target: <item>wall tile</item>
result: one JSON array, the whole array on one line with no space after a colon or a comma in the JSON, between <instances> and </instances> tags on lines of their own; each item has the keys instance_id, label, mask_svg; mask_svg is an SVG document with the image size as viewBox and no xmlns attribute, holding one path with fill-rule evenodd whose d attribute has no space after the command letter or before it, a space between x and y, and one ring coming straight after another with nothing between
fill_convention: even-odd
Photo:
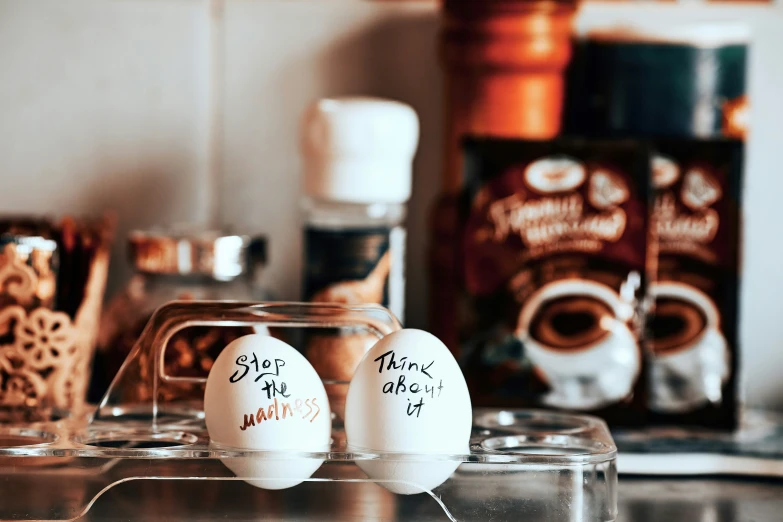
<instances>
[{"instance_id":1,"label":"wall tile","mask_svg":"<svg viewBox=\"0 0 783 522\"><path fill-rule=\"evenodd\" d=\"M208 126L206 106L209 94L209 12L205 1L57 0L5 0L0 5L0 213L28 212L49 214L114 212L118 213L121 239L130 228L174 221L206 219L210 204L208 188ZM113 271L114 286L127 274L123 257L124 241L117 241Z\"/></svg>"}]
</instances>

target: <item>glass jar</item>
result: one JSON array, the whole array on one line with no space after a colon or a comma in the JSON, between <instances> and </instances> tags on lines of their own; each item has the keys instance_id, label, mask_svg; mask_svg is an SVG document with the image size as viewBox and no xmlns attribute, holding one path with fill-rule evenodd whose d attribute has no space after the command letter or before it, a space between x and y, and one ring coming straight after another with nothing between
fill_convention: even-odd
<instances>
[{"instance_id":1,"label":"glass jar","mask_svg":"<svg viewBox=\"0 0 783 522\"><path fill-rule=\"evenodd\" d=\"M0 221L0 423L48 421L81 413L86 399L101 307L108 270L114 225L111 218L65 218L54 220L46 217L4 216Z\"/></svg>"},{"instance_id":2,"label":"glass jar","mask_svg":"<svg viewBox=\"0 0 783 522\"><path fill-rule=\"evenodd\" d=\"M244 236L227 235L214 231L153 230L131 232L128 242L130 259L136 271L125 288L112 299L105 309L99 334L94 376L90 396L91 401L99 401L133 348L154 311L162 305L172 301L216 300L251 301L270 298L265 291L257 289L258 275L266 260L265 238L250 239ZM206 377L218 353L231 341L254 330L247 328L216 328L199 326L187 328L175 334L167 344L164 357L164 369L167 375L174 377ZM196 398L189 384L168 388L161 400ZM148 381L151 376L139 374L135 400L145 402L150 400Z\"/></svg>"},{"instance_id":3,"label":"glass jar","mask_svg":"<svg viewBox=\"0 0 783 522\"><path fill-rule=\"evenodd\" d=\"M386 306L404 323L405 279L405 215L412 188L413 158L418 144L419 128L418 118L413 108L399 101L365 97L319 99L306 110L301 130L301 148L303 163L304 257L303 296L306 301L352 304L376 303Z\"/></svg>"}]
</instances>

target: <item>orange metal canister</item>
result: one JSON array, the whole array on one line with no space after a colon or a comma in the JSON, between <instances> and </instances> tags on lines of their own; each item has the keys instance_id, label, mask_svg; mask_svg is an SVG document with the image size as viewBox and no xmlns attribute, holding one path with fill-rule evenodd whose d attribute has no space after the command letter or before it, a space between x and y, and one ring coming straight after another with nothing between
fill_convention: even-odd
<instances>
[{"instance_id":1,"label":"orange metal canister","mask_svg":"<svg viewBox=\"0 0 783 522\"><path fill-rule=\"evenodd\" d=\"M445 71L445 148L443 190L432 215L430 253L432 289L431 329L455 352L458 344L459 258L457 254L458 228L457 198L462 186L461 140L465 135L533 139L548 139L557 135L560 129L564 94L564 72L571 56L572 21L576 10L575 1L535 0L444 0L440 55Z\"/></svg>"}]
</instances>

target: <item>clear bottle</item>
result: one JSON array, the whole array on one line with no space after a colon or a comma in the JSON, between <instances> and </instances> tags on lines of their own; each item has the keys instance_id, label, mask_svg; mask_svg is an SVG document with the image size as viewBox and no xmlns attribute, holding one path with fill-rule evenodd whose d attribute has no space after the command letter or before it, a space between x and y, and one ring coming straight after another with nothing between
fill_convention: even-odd
<instances>
[{"instance_id":1,"label":"clear bottle","mask_svg":"<svg viewBox=\"0 0 783 522\"><path fill-rule=\"evenodd\" d=\"M403 322L405 291L405 230L406 204L411 195L412 162L418 142L419 127L416 113L411 107L396 101L372 98L337 98L319 100L306 111L302 127L302 150L304 169L304 261L303 296L305 300L317 302L337 302L347 304L379 303L387 307Z\"/></svg>"}]
</instances>

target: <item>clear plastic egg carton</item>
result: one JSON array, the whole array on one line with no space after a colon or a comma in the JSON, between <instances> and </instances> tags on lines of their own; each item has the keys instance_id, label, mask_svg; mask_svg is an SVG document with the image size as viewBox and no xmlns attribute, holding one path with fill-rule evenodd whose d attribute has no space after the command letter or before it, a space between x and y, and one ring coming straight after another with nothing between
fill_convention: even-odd
<instances>
[{"instance_id":1,"label":"clear plastic egg carton","mask_svg":"<svg viewBox=\"0 0 783 522\"><path fill-rule=\"evenodd\" d=\"M159 400L171 389L184 386L203 392L206 379L168 375L164 370L164 348L175 333L190 326L253 327L287 335L286 340L301 349L301 339L317 330L343 336L369 335L379 338L401 327L395 318L383 307L264 303L193 302L168 304L156 312L98 408L87 413L35 424L0 426L0 520L134 519L139 520L327 520L482 521L591 522L615 520L617 509L616 447L605 424L597 418L538 411L476 409L469 453L456 455L411 455L348 452L339 411L349 382L325 380L333 412L332 448L328 453L290 453L228 450L209 446L201 400ZM396 495L370 480L355 463L363 459L420 461L455 460L460 463L453 475L439 487L412 495ZM325 460L313 477L288 490L269 490L253 487L242 480L259 477L235 477L221 461L227 458L285 460L308 458ZM146 402L136 401L140 374L151 376Z\"/></svg>"}]
</instances>

